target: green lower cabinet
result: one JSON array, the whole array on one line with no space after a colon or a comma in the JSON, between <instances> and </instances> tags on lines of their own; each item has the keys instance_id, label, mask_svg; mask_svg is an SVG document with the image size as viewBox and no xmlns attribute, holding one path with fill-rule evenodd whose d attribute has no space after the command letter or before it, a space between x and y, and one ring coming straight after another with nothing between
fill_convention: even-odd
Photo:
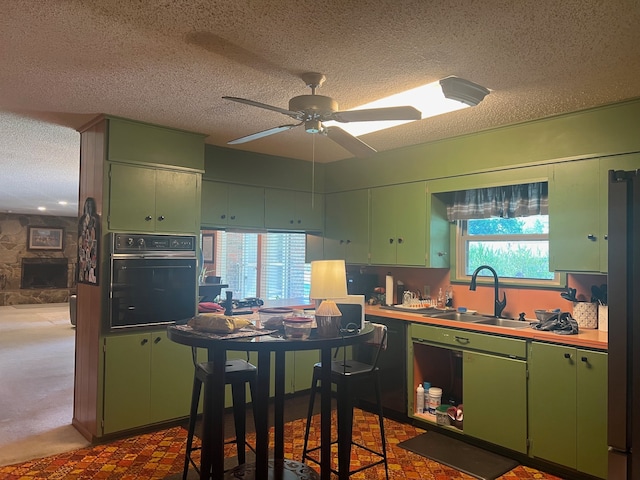
<instances>
[{"instance_id":1,"label":"green lower cabinet","mask_svg":"<svg viewBox=\"0 0 640 480\"><path fill-rule=\"evenodd\" d=\"M293 388L294 393L310 389L312 380L314 365L320 361L320 354L318 350L309 350L305 351L298 351L294 352Z\"/></svg>"},{"instance_id":2,"label":"green lower cabinet","mask_svg":"<svg viewBox=\"0 0 640 480\"><path fill-rule=\"evenodd\" d=\"M526 375L527 361L473 352L465 351L463 355L464 434L526 454L527 450L527 384Z\"/></svg>"},{"instance_id":3,"label":"green lower cabinet","mask_svg":"<svg viewBox=\"0 0 640 480\"><path fill-rule=\"evenodd\" d=\"M188 415L193 377L193 366L190 348L169 341L164 330L162 331L104 337L104 382L103 435L131 429Z\"/></svg>"},{"instance_id":4,"label":"green lower cabinet","mask_svg":"<svg viewBox=\"0 0 640 480\"><path fill-rule=\"evenodd\" d=\"M532 342L529 361L529 426L532 456L546 460L602 478L606 478L607 470L607 353L577 349L573 347Z\"/></svg>"}]
</instances>

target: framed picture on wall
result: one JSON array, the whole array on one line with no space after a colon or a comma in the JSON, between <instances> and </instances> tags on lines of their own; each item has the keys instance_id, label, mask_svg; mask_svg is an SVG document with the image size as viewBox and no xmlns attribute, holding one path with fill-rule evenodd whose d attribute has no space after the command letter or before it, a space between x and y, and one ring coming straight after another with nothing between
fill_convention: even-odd
<instances>
[{"instance_id":1,"label":"framed picture on wall","mask_svg":"<svg viewBox=\"0 0 640 480\"><path fill-rule=\"evenodd\" d=\"M214 263L214 235L210 234L205 234L202 238L202 246L203 258L204 262L209 263Z\"/></svg>"},{"instance_id":2,"label":"framed picture on wall","mask_svg":"<svg viewBox=\"0 0 640 480\"><path fill-rule=\"evenodd\" d=\"M28 227L27 250L63 250L64 228L46 227Z\"/></svg>"}]
</instances>

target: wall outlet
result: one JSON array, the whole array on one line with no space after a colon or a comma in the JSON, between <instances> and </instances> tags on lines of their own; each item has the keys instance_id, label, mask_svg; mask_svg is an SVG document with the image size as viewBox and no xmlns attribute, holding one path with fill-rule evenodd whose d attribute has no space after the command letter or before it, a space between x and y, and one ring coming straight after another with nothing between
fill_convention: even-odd
<instances>
[{"instance_id":1,"label":"wall outlet","mask_svg":"<svg viewBox=\"0 0 640 480\"><path fill-rule=\"evenodd\" d=\"M425 285L424 284L422 293L424 299L429 298L430 298L430 287L429 285Z\"/></svg>"}]
</instances>

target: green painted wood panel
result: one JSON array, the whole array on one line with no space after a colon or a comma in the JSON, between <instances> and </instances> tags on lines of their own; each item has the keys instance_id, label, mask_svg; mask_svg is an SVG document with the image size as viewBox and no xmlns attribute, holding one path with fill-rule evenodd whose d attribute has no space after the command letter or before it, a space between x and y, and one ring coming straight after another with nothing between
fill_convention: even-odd
<instances>
[{"instance_id":1,"label":"green painted wood panel","mask_svg":"<svg viewBox=\"0 0 640 480\"><path fill-rule=\"evenodd\" d=\"M110 229L134 232L155 232L155 191L156 173L154 169L118 164L110 164L108 225Z\"/></svg>"},{"instance_id":2,"label":"green painted wood panel","mask_svg":"<svg viewBox=\"0 0 640 480\"><path fill-rule=\"evenodd\" d=\"M223 226L227 225L228 201L228 196L229 184L202 180L201 210L201 225L207 227Z\"/></svg>"},{"instance_id":3,"label":"green painted wood panel","mask_svg":"<svg viewBox=\"0 0 640 480\"><path fill-rule=\"evenodd\" d=\"M600 235L600 180L599 159L556 164L550 167L552 172L549 188L549 262L551 271L579 271L600 272L600 243L605 241Z\"/></svg>"},{"instance_id":4,"label":"green painted wood panel","mask_svg":"<svg viewBox=\"0 0 640 480\"><path fill-rule=\"evenodd\" d=\"M295 231L322 231L324 222L324 200L322 195L316 193L266 188L265 191L265 227L271 229Z\"/></svg>"},{"instance_id":5,"label":"green painted wood panel","mask_svg":"<svg viewBox=\"0 0 640 480\"><path fill-rule=\"evenodd\" d=\"M527 448L527 365L525 361L466 351L463 354L463 392L464 414L464 433L471 436L526 454Z\"/></svg>"},{"instance_id":6,"label":"green painted wood panel","mask_svg":"<svg viewBox=\"0 0 640 480\"><path fill-rule=\"evenodd\" d=\"M229 185L228 198L228 225L231 227L240 227L247 228L251 227L260 228L264 228L264 188L241 185Z\"/></svg>"},{"instance_id":7,"label":"green painted wood panel","mask_svg":"<svg viewBox=\"0 0 640 480\"><path fill-rule=\"evenodd\" d=\"M108 118L108 143L107 156L108 160L114 161L144 163L177 166L200 170L204 170L204 135L135 122L123 119Z\"/></svg>"},{"instance_id":8,"label":"green painted wood panel","mask_svg":"<svg viewBox=\"0 0 640 480\"><path fill-rule=\"evenodd\" d=\"M427 231L428 255L426 261L427 266L434 268L447 268L451 266L452 258L450 240L450 225L447 220L446 209L446 203L443 198L428 192L427 197L427 210L428 214Z\"/></svg>"},{"instance_id":9,"label":"green painted wood panel","mask_svg":"<svg viewBox=\"0 0 640 480\"><path fill-rule=\"evenodd\" d=\"M400 206L399 198L401 193L401 187L379 187L370 190L371 200L371 222L370 241L371 263L377 265L395 265L397 262L397 244L398 238L396 228L397 220L397 216L401 214L399 210ZM404 208L410 208L406 205Z\"/></svg>"},{"instance_id":10,"label":"green painted wood panel","mask_svg":"<svg viewBox=\"0 0 640 480\"><path fill-rule=\"evenodd\" d=\"M368 264L369 240L369 199L368 190L353 190L355 191L337 193L326 196L325 201L326 222L325 226L324 253L326 259L345 259L346 263L363 264Z\"/></svg>"},{"instance_id":11,"label":"green painted wood panel","mask_svg":"<svg viewBox=\"0 0 640 480\"><path fill-rule=\"evenodd\" d=\"M199 174L166 170L157 170L155 196L156 203L155 214L155 232L180 233L195 233L199 231L200 223L200 183Z\"/></svg>"},{"instance_id":12,"label":"green painted wood panel","mask_svg":"<svg viewBox=\"0 0 640 480\"><path fill-rule=\"evenodd\" d=\"M529 360L529 433L531 442L530 455L557 463L575 469L577 455L576 432L577 423L576 414L576 349L571 347L533 342L532 341Z\"/></svg>"},{"instance_id":13,"label":"green painted wood panel","mask_svg":"<svg viewBox=\"0 0 640 480\"><path fill-rule=\"evenodd\" d=\"M602 478L607 478L608 457L607 434L607 384L608 358L607 353L590 351L579 349L577 353L577 428L576 432L577 452L577 470Z\"/></svg>"},{"instance_id":14,"label":"green painted wood panel","mask_svg":"<svg viewBox=\"0 0 640 480\"><path fill-rule=\"evenodd\" d=\"M103 434L107 434L130 429L148 424L150 417L150 395L151 341L149 333L108 336L104 340L105 349L104 374L104 410L103 415L104 425Z\"/></svg>"},{"instance_id":15,"label":"green painted wood panel","mask_svg":"<svg viewBox=\"0 0 640 480\"><path fill-rule=\"evenodd\" d=\"M193 380L194 369L191 352L191 348L171 341L167 337L166 330L151 333L150 394L150 423L162 422L177 418L189 416L189 412Z\"/></svg>"}]
</instances>

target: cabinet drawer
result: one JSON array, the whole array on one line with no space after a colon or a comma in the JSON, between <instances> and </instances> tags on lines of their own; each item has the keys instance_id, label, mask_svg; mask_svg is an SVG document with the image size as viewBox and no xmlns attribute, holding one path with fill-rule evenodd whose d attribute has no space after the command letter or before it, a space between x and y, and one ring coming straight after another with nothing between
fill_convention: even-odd
<instances>
[{"instance_id":1,"label":"cabinet drawer","mask_svg":"<svg viewBox=\"0 0 640 480\"><path fill-rule=\"evenodd\" d=\"M526 358L526 340L502 337L456 329L431 326L433 325L411 324L411 337L414 339L443 344L461 349L466 349L489 352L507 356L514 358Z\"/></svg>"}]
</instances>

